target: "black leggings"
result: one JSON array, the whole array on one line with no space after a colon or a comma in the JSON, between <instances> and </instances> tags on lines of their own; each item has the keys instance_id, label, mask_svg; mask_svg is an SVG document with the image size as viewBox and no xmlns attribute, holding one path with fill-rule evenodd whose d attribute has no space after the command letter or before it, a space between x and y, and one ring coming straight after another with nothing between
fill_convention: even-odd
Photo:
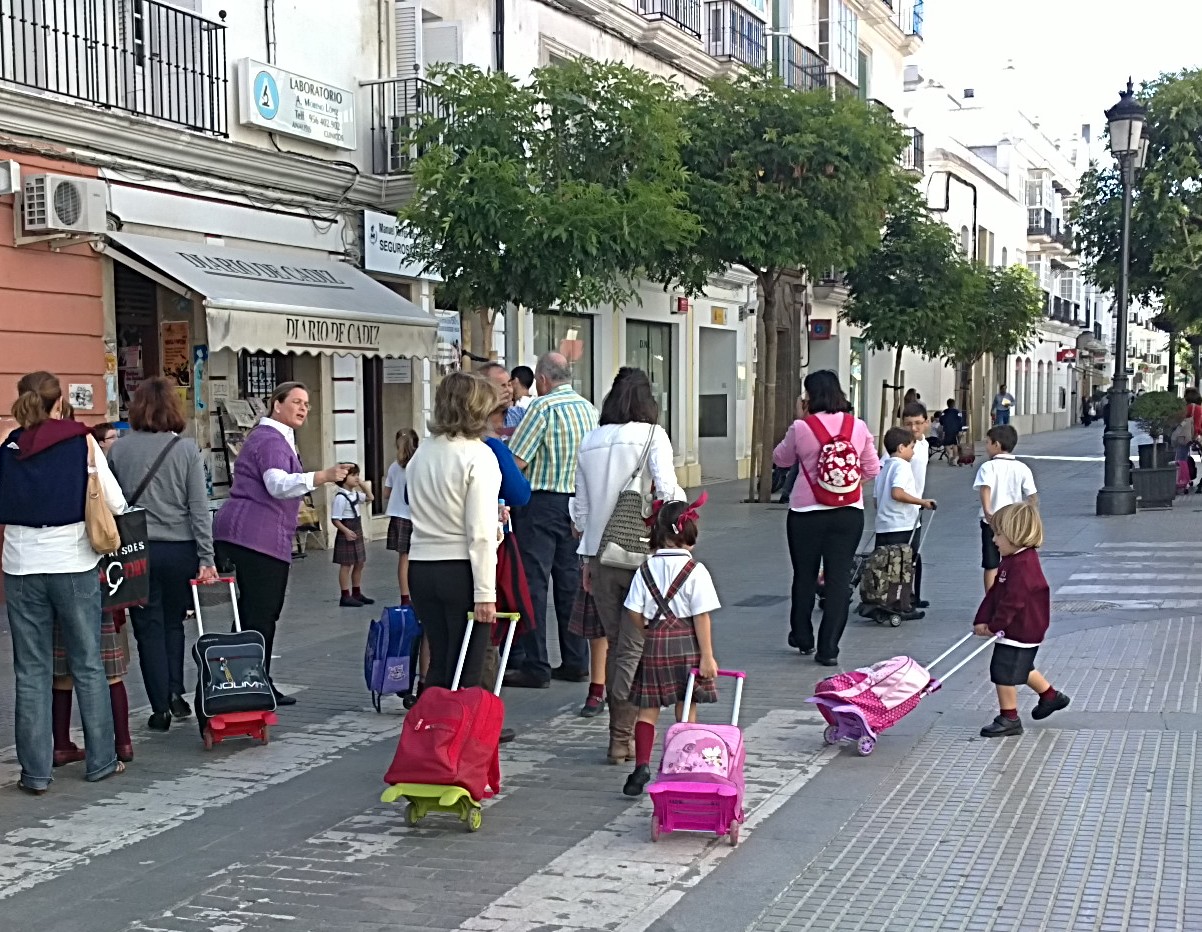
<instances>
[{"instance_id":1,"label":"black leggings","mask_svg":"<svg viewBox=\"0 0 1202 932\"><path fill-rule=\"evenodd\" d=\"M239 619L243 629L257 631L262 634L265 644L265 673L269 676L276 628L284 603L290 567L290 563L235 544L221 541L215 543L218 571L227 572L231 564L236 575L239 593L238 603Z\"/></svg>"},{"instance_id":2,"label":"black leggings","mask_svg":"<svg viewBox=\"0 0 1202 932\"><path fill-rule=\"evenodd\" d=\"M858 508L844 507L804 512L790 511L787 520L787 539L793 568L791 630L797 646L808 651L817 647L817 656L822 659L837 659L839 644L849 613L852 566L864 524L864 511ZM816 644L813 631L812 616L820 566L825 574L825 606Z\"/></svg>"},{"instance_id":3,"label":"black leggings","mask_svg":"<svg viewBox=\"0 0 1202 932\"><path fill-rule=\"evenodd\" d=\"M430 659L428 671L423 685L450 688L467 626L467 617L474 609L474 585L471 564L466 560L432 561L411 561L409 565L409 579L412 602L429 647ZM460 683L465 688L479 685L483 666L490 640L491 627L478 623L474 628Z\"/></svg>"}]
</instances>

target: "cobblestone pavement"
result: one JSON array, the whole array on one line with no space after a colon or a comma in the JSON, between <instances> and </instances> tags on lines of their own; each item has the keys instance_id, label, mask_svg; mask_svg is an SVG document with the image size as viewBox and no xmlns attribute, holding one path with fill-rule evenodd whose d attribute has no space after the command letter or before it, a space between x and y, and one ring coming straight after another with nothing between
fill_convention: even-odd
<instances>
[{"instance_id":1,"label":"cobblestone pavement","mask_svg":"<svg viewBox=\"0 0 1202 932\"><path fill-rule=\"evenodd\" d=\"M35 800L17 793L11 748L0 751L0 929L53 928L58 932L462 929L471 932L541 932L714 930L1202 930L1197 799L1202 642L1188 587L1202 504L1183 498L1172 511L1102 521L1091 514L1101 469L1098 431L1079 429L1027 439L1019 448L1035 469L1049 526L1045 563L1056 605L1052 635L1040 654L1040 667L1073 697L1073 706L1017 738L993 743L975 736L994 708L984 658L977 659L883 738L870 758L821 745L821 724L804 700L823 671L783 647L790 584L781 507L738 505L745 484L714 486L698 554L713 570L725 607L716 619L717 651L722 664L750 671L742 719L748 742L748 818L739 848L693 835L648 840L649 804L620 795L625 769L602 764L605 723L576 718L583 686L507 692L507 716L521 737L503 750L504 793L487 806L482 831L471 836L445 817L407 826L401 809L377 801L402 715L398 702L374 714L361 685L361 654L369 610L339 610L334 569L320 553L296 566L279 647L278 675L299 696L266 748L231 742L206 755L188 722L163 735L145 731L145 712L134 715L137 758L126 775L93 786L71 767L59 771L51 793ZM941 505L924 554L930 615L896 630L853 620L839 660L849 668L903 652L928 660L964 632L980 593L972 470L932 466L930 484ZM373 546L367 582L383 598L393 576L389 554ZM0 688L0 735L11 735L11 692ZM0 684L12 682L9 645L0 645ZM135 705L144 701L134 672L130 681Z\"/></svg>"}]
</instances>

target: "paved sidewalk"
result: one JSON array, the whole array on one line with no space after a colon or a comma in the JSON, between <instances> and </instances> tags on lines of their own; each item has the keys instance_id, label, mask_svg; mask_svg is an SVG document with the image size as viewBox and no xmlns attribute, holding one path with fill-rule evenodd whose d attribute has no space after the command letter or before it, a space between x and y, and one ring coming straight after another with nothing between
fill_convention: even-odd
<instances>
[{"instance_id":1,"label":"paved sidewalk","mask_svg":"<svg viewBox=\"0 0 1202 932\"><path fill-rule=\"evenodd\" d=\"M1192 613L1193 592L1165 593L1194 575L1201 500L1180 499L1173 510L1113 520L1092 516L1101 472L1099 430L1077 429L1023 440L1018 453L1032 457L1049 529L1044 564L1057 602L1052 632L1039 665L1075 699L1072 707L1016 739L993 743L975 736L994 708L984 657L973 663L884 737L869 758L821 746L821 725L803 699L825 671L784 647L790 576L783 532L785 507L739 505L744 483L711 486L697 555L712 569L724 604L714 627L720 661L749 671L743 718L748 740L748 822L739 848L692 835L648 842L648 804L620 795L625 769L602 764L606 723L576 718L583 685L506 693L507 715L521 737L503 750L504 795L490 804L478 835L433 815L416 828L378 798L401 718L399 702L371 712L361 679L363 639L371 611L338 609L335 569L320 552L297 564L279 642L278 676L299 691L267 748L231 742L206 755L190 722L157 736L134 720L137 760L123 777L89 786L75 767L59 770L51 794L35 800L15 792L11 751L0 750L0 929L53 928L57 932L438 929L559 932L709 929L812 930L1202 930L1200 822L1191 809L1202 788L1198 771L1202 635ZM930 614L896 630L853 619L839 660L850 669L902 652L927 660L964 633L981 593L972 470L931 465L930 492L942 502L924 554ZM385 601L394 576L390 555L372 546L367 591ZM0 736L11 736L11 686L0 690ZM8 637L0 635L0 684L12 683Z\"/></svg>"}]
</instances>

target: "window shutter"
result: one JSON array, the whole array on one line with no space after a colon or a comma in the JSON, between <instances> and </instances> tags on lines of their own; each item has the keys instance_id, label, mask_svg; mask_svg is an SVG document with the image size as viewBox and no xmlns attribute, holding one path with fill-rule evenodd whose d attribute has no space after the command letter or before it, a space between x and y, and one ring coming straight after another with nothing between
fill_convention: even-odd
<instances>
[{"instance_id":1,"label":"window shutter","mask_svg":"<svg viewBox=\"0 0 1202 932\"><path fill-rule=\"evenodd\" d=\"M395 4L395 28L396 78L412 78L418 76L418 67L422 61L422 41L423 35L420 6L416 3L399 0Z\"/></svg>"},{"instance_id":2,"label":"window shutter","mask_svg":"<svg viewBox=\"0 0 1202 932\"><path fill-rule=\"evenodd\" d=\"M461 65L461 28L459 22L436 22L425 24L423 28L423 63L427 69L437 63Z\"/></svg>"}]
</instances>

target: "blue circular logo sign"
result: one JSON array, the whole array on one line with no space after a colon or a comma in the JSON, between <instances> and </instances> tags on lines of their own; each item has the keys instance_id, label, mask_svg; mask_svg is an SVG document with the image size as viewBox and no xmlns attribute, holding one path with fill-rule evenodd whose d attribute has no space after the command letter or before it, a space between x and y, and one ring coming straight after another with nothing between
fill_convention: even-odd
<instances>
[{"instance_id":1,"label":"blue circular logo sign","mask_svg":"<svg viewBox=\"0 0 1202 932\"><path fill-rule=\"evenodd\" d=\"M267 71L261 71L256 76L253 88L255 100L255 105L261 117L267 120L273 120L278 114L280 102L278 87L273 77Z\"/></svg>"}]
</instances>

